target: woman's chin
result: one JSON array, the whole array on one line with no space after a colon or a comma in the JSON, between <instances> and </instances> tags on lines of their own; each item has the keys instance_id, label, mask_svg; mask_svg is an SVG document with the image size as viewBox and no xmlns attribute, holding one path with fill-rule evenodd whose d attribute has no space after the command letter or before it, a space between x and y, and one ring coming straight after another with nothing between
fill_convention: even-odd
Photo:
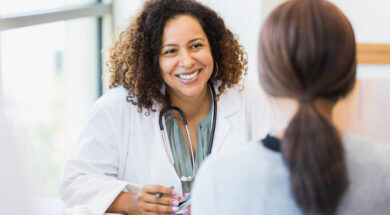
<instances>
[{"instance_id":1,"label":"woman's chin","mask_svg":"<svg viewBox=\"0 0 390 215\"><path fill-rule=\"evenodd\" d=\"M201 96L205 89L207 84L203 84L198 86L193 86L189 87L181 88L179 93L184 97L189 98L196 98Z\"/></svg>"}]
</instances>

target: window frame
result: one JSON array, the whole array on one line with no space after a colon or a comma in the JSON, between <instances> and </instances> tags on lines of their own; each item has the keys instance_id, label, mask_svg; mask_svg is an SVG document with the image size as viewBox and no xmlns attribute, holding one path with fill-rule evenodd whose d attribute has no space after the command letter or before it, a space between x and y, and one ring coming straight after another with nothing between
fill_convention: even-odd
<instances>
[{"instance_id":1,"label":"window frame","mask_svg":"<svg viewBox=\"0 0 390 215\"><path fill-rule=\"evenodd\" d=\"M101 78L103 73L101 51L103 47L103 16L107 15L112 14L112 3L103 3L102 0L98 0L94 3L85 5L64 7L53 9L21 13L14 14L0 15L0 39L2 31L10 30L18 28L50 23L55 22L81 18L86 17L97 17L97 36L98 48L96 58L97 56L98 68L98 96L101 96L103 92L103 86ZM2 57L0 52L0 112L3 106L4 99L2 83L2 74L1 65ZM0 48L1 46L1 39L0 41Z\"/></svg>"}]
</instances>

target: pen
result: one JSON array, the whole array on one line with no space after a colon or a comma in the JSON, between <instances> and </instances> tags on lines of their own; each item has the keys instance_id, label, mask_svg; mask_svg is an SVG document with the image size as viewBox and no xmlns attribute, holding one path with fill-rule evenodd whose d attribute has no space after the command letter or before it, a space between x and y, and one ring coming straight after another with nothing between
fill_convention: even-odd
<instances>
[{"instance_id":1,"label":"pen","mask_svg":"<svg viewBox=\"0 0 390 215\"><path fill-rule=\"evenodd\" d=\"M157 198L162 197L164 194L160 192L159 192L154 196ZM170 186L169 189L174 189L174 186Z\"/></svg>"}]
</instances>

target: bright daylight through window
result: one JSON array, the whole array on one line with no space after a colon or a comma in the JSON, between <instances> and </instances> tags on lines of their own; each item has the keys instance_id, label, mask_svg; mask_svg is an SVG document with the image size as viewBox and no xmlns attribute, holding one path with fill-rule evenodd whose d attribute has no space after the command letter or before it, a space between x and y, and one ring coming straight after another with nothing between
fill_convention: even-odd
<instances>
[{"instance_id":1,"label":"bright daylight through window","mask_svg":"<svg viewBox=\"0 0 390 215\"><path fill-rule=\"evenodd\" d=\"M5 114L13 122L24 150L23 156L27 162L27 167L33 177L33 184L38 196L58 198L58 190L60 173L68 150L75 141L81 129L86 122L92 104L101 93L101 74L103 62L100 51L104 46L103 32L111 29L111 4L103 4L108 10L104 10L100 7L98 12L93 10L103 3L91 0L0 0L0 45L0 91ZM81 16L74 13L80 6L91 16ZM26 24L32 20L38 20L35 25ZM45 14L53 13L56 20ZM40 16L38 18L31 16L31 14ZM59 17L66 17L61 21ZM16 27L5 27L11 25Z\"/></svg>"}]
</instances>

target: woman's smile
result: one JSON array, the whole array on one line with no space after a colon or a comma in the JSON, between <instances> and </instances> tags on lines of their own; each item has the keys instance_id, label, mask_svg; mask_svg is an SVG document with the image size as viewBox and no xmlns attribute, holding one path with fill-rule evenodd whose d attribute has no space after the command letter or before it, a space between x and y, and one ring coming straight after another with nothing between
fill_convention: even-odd
<instances>
[{"instance_id":1,"label":"woman's smile","mask_svg":"<svg viewBox=\"0 0 390 215\"><path fill-rule=\"evenodd\" d=\"M196 82L201 71L201 69L196 69L198 70L194 70L189 72L183 73L176 75L182 83L186 84L190 84Z\"/></svg>"}]
</instances>

